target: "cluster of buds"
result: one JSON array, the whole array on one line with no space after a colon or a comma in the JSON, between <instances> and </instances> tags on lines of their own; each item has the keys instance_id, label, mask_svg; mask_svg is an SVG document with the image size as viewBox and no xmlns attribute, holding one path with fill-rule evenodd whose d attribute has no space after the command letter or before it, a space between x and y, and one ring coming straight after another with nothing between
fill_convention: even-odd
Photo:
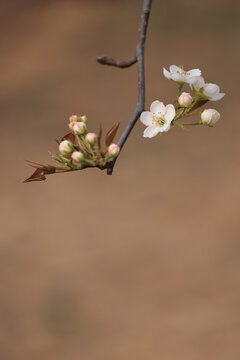
<instances>
[{"instance_id":1,"label":"cluster of buds","mask_svg":"<svg viewBox=\"0 0 240 360\"><path fill-rule=\"evenodd\" d=\"M189 71L184 71L184 69L175 65L171 65L168 72L164 67L163 73L166 78L175 82L178 87L178 93L175 105L171 104L165 105L161 102L157 100L152 103L150 107L150 111L143 111L140 117L141 122L147 127L144 132L143 136L150 138L155 136L159 133L169 131L172 124L181 126L202 125L214 126L220 118L220 115L218 111L214 109L207 109L200 113L200 117L199 121L193 123L189 122L181 122L184 117L192 115L194 111L198 109L209 101L216 101L222 99L225 94L220 92L220 89L218 85L210 83L205 83L204 79L201 75L201 70L197 69L193 69ZM181 92L184 84L188 84L193 93L192 95L188 92Z\"/></svg>"},{"instance_id":2,"label":"cluster of buds","mask_svg":"<svg viewBox=\"0 0 240 360\"><path fill-rule=\"evenodd\" d=\"M69 119L69 128L71 132L66 135L58 142L59 146L59 152L54 156L54 160L72 170L79 170L88 167L94 167L105 168L110 159L118 156L120 149L118 145L113 143L113 140L119 126L119 123L115 124L107 133L105 139L106 150L102 150L101 141L102 131L101 127L98 135L92 132L88 132L87 125L87 116L82 116L72 115Z\"/></svg>"}]
</instances>

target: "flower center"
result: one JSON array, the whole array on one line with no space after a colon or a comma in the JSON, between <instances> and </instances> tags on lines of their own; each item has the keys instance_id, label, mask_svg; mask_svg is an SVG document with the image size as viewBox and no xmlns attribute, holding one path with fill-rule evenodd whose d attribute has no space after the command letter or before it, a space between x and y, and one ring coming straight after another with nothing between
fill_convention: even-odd
<instances>
[{"instance_id":1,"label":"flower center","mask_svg":"<svg viewBox=\"0 0 240 360\"><path fill-rule=\"evenodd\" d=\"M159 116L161 115L155 115L154 114L153 119L156 125L160 126L161 128L164 124L165 126L166 121L163 116L164 115Z\"/></svg>"}]
</instances>

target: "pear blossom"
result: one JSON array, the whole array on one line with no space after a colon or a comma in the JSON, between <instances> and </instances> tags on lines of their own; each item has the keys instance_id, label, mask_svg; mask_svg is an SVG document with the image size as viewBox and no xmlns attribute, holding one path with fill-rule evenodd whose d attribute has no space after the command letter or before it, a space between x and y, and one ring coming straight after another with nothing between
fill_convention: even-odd
<instances>
[{"instance_id":1,"label":"pear blossom","mask_svg":"<svg viewBox=\"0 0 240 360\"><path fill-rule=\"evenodd\" d=\"M151 138L155 136L159 133L162 132L166 132L170 129L170 125L176 114L174 106L171 104L166 105L166 106L161 102L157 100L151 104L150 109L150 113L149 111L145 111L141 113L140 119L143 124L147 126L147 127L144 131L143 136L146 138Z\"/></svg>"},{"instance_id":2,"label":"pear blossom","mask_svg":"<svg viewBox=\"0 0 240 360\"><path fill-rule=\"evenodd\" d=\"M181 107L188 107L192 104L193 100L192 96L188 93L184 92L178 97L178 102Z\"/></svg>"},{"instance_id":3,"label":"pear blossom","mask_svg":"<svg viewBox=\"0 0 240 360\"><path fill-rule=\"evenodd\" d=\"M220 118L220 114L217 110L213 109L206 109L202 112L201 117L202 123L208 125L212 126L216 124L216 123Z\"/></svg>"},{"instance_id":4,"label":"pear blossom","mask_svg":"<svg viewBox=\"0 0 240 360\"><path fill-rule=\"evenodd\" d=\"M59 146L59 150L62 155L67 155L72 153L74 149L73 146L72 142L68 140L65 140L61 142Z\"/></svg>"},{"instance_id":5,"label":"pear blossom","mask_svg":"<svg viewBox=\"0 0 240 360\"><path fill-rule=\"evenodd\" d=\"M111 144L108 148L108 154L113 157L115 157L119 154L120 150L120 147L116 144L112 143L114 144Z\"/></svg>"},{"instance_id":6,"label":"pear blossom","mask_svg":"<svg viewBox=\"0 0 240 360\"><path fill-rule=\"evenodd\" d=\"M197 77L192 77L189 81L189 83L190 87L194 89L194 91L199 92L197 93L203 94L205 98L207 98L212 101L217 101L221 99L225 96L225 93L220 93L220 88L218 85L210 83L205 83L205 82L204 78L200 76L195 76Z\"/></svg>"},{"instance_id":7,"label":"pear blossom","mask_svg":"<svg viewBox=\"0 0 240 360\"><path fill-rule=\"evenodd\" d=\"M170 72L163 68L163 73L166 78L178 82L188 83L191 78L193 77L200 76L201 74L201 70L199 69L193 69L188 71L184 71L182 68L175 65L171 65L169 69L170 71Z\"/></svg>"}]
</instances>

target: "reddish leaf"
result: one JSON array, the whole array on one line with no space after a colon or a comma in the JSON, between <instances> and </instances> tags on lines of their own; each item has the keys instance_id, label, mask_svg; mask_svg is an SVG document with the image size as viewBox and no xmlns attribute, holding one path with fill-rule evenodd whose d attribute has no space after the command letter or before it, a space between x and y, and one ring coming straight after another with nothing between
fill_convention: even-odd
<instances>
[{"instance_id":1,"label":"reddish leaf","mask_svg":"<svg viewBox=\"0 0 240 360\"><path fill-rule=\"evenodd\" d=\"M42 181L46 180L45 174L46 175L56 173L57 169L55 166L49 165L43 165L32 161L26 160L28 163L28 165L36 169L32 175L30 177L23 181L25 183L33 181Z\"/></svg>"},{"instance_id":2,"label":"reddish leaf","mask_svg":"<svg viewBox=\"0 0 240 360\"><path fill-rule=\"evenodd\" d=\"M107 133L105 139L105 143L107 147L112 143L117 132L118 128L120 124L120 122L116 123Z\"/></svg>"},{"instance_id":3,"label":"reddish leaf","mask_svg":"<svg viewBox=\"0 0 240 360\"><path fill-rule=\"evenodd\" d=\"M46 177L44 175L44 170L40 168L37 168L34 172L30 177L23 181L25 183L33 181L42 181L46 180Z\"/></svg>"},{"instance_id":4,"label":"reddish leaf","mask_svg":"<svg viewBox=\"0 0 240 360\"><path fill-rule=\"evenodd\" d=\"M101 149L101 145L102 131L102 125L100 122L98 135L97 139L97 142L99 150Z\"/></svg>"},{"instance_id":5,"label":"reddish leaf","mask_svg":"<svg viewBox=\"0 0 240 360\"><path fill-rule=\"evenodd\" d=\"M67 134L62 137L61 141L68 140L72 142L74 145L76 142L76 136L71 132Z\"/></svg>"}]
</instances>

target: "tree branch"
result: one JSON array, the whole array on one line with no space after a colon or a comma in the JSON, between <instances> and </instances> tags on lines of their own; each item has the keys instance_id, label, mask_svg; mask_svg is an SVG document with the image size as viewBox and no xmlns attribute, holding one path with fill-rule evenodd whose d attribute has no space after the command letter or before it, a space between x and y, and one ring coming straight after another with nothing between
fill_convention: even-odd
<instances>
[{"instance_id":1,"label":"tree branch","mask_svg":"<svg viewBox=\"0 0 240 360\"><path fill-rule=\"evenodd\" d=\"M118 67L123 68L129 67L137 62L138 64L138 99L136 107L130 120L122 134L119 140L118 144L121 150L137 121L142 111L144 111L145 103L145 83L144 60L144 48L146 39L146 35L149 17L151 8L152 0L144 0L143 5L140 24L139 33L136 51L136 56L126 61L119 61L106 57L107 56L97 58L97 61L105 65L109 65ZM107 174L111 176L117 158L109 160L107 170Z\"/></svg>"}]
</instances>

